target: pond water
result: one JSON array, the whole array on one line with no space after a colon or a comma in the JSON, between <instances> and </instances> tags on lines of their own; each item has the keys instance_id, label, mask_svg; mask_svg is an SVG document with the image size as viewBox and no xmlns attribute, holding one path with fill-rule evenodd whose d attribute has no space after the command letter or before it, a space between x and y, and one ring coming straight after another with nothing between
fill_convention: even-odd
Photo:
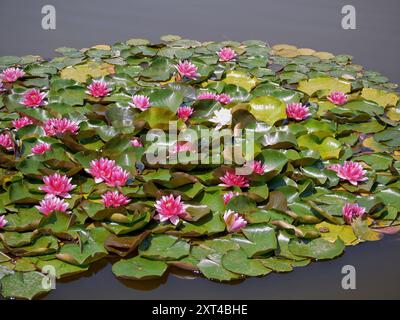
<instances>
[{"instance_id":1,"label":"pond water","mask_svg":"<svg viewBox=\"0 0 400 320\"><path fill-rule=\"evenodd\" d=\"M281 0L277 1L261 0L111 0L68 0L0 0L0 55L14 55L37 54L46 57L54 56L53 49L63 46L81 48L103 43L111 43L137 37L147 38L155 42L164 34L179 34L184 37L205 41L210 40L244 40L253 39L268 40L271 44L288 43L303 47L310 47L320 51L329 51L336 54L343 53L354 55L356 62L367 68L380 72L395 82L400 83L398 56L400 45L400 26L398 19L400 4L399 0L357 0L350 3L356 7L357 30L345 30L341 28L341 8L349 1L311 0ZM335 260L315 263L287 274L272 274L262 278L254 278L230 284L222 284L199 278L188 280L182 275L171 275L158 281L135 282L119 281L111 272L111 265L105 262L97 266L91 273L76 280L57 283L57 288L44 298L51 299L245 299L322 299L400 298L400 273L398 269L400 262L400 243L398 236L386 236L384 240L348 248L343 256ZM56 7L57 30L46 31L41 28L41 7L50 3ZM347 264L354 265L357 273L357 290L345 290L341 289L342 267Z\"/></svg>"}]
</instances>

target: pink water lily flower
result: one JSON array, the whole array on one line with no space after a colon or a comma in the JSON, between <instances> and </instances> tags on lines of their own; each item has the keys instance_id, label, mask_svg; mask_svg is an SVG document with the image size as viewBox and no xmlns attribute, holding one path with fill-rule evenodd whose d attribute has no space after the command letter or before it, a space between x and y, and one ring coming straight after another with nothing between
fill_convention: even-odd
<instances>
[{"instance_id":1,"label":"pink water lily flower","mask_svg":"<svg viewBox=\"0 0 400 320\"><path fill-rule=\"evenodd\" d=\"M194 64L186 60L184 61L179 62L177 66L175 66L180 76L185 77L189 79L194 79L200 76L199 75L198 72L197 74L198 69Z\"/></svg>"},{"instance_id":2,"label":"pink water lily flower","mask_svg":"<svg viewBox=\"0 0 400 320\"><path fill-rule=\"evenodd\" d=\"M343 218L347 224L351 224L354 219L365 216L366 210L364 207L360 207L358 204L354 204L346 203L342 209Z\"/></svg>"},{"instance_id":3,"label":"pink water lily flower","mask_svg":"<svg viewBox=\"0 0 400 320\"><path fill-rule=\"evenodd\" d=\"M293 119L297 121L300 121L306 119L310 114L308 107L305 106L300 103L288 103L286 107L286 113L288 118Z\"/></svg>"},{"instance_id":4,"label":"pink water lily flower","mask_svg":"<svg viewBox=\"0 0 400 320\"><path fill-rule=\"evenodd\" d=\"M60 173L56 173L50 176L46 176L42 179L46 186L42 186L38 188L41 190L47 193L48 194L65 198L71 198L71 195L68 193L76 187L76 185L72 185L71 182L72 178L68 178L67 176L59 174Z\"/></svg>"},{"instance_id":5,"label":"pink water lily flower","mask_svg":"<svg viewBox=\"0 0 400 320\"><path fill-rule=\"evenodd\" d=\"M36 155L43 154L49 150L51 149L51 144L43 142L41 142L32 147L31 152Z\"/></svg>"},{"instance_id":6,"label":"pink water lily flower","mask_svg":"<svg viewBox=\"0 0 400 320\"><path fill-rule=\"evenodd\" d=\"M237 213L236 213L232 210L226 210L224 214L224 219L227 229L228 232L235 232L239 231L244 227L247 225L247 221L241 216Z\"/></svg>"},{"instance_id":7,"label":"pink water lily flower","mask_svg":"<svg viewBox=\"0 0 400 320\"><path fill-rule=\"evenodd\" d=\"M186 106L180 106L177 111L177 114L178 118L182 119L183 121L187 121L190 117L193 114L194 110L192 107Z\"/></svg>"},{"instance_id":8,"label":"pink water lily flower","mask_svg":"<svg viewBox=\"0 0 400 320\"><path fill-rule=\"evenodd\" d=\"M34 123L29 117L24 116L12 121L12 123L13 127L17 129L17 130L28 125L30 125Z\"/></svg>"},{"instance_id":9,"label":"pink water lily flower","mask_svg":"<svg viewBox=\"0 0 400 320\"><path fill-rule=\"evenodd\" d=\"M347 96L345 93L338 91L333 91L335 92L331 92L327 97L328 100L334 104L338 105L342 105L346 103L347 101Z\"/></svg>"},{"instance_id":10,"label":"pink water lily flower","mask_svg":"<svg viewBox=\"0 0 400 320\"><path fill-rule=\"evenodd\" d=\"M47 136L53 136L59 134L69 133L76 134L79 129L78 124L68 119L64 118L52 118L47 120L44 124L43 128Z\"/></svg>"},{"instance_id":11,"label":"pink water lily flower","mask_svg":"<svg viewBox=\"0 0 400 320\"><path fill-rule=\"evenodd\" d=\"M122 194L117 191L109 191L107 192L100 197L102 197L102 201L104 205L106 208L111 207L117 208L118 207L123 206L129 203L130 202L129 198Z\"/></svg>"},{"instance_id":12,"label":"pink water lily flower","mask_svg":"<svg viewBox=\"0 0 400 320\"><path fill-rule=\"evenodd\" d=\"M38 89L30 89L23 94L23 98L21 102L21 104L25 105L27 107L32 108L36 108L47 104L44 100L47 95L47 93L43 93Z\"/></svg>"},{"instance_id":13,"label":"pink water lily flower","mask_svg":"<svg viewBox=\"0 0 400 320\"><path fill-rule=\"evenodd\" d=\"M197 97L198 100L217 100L217 94L210 92L201 92Z\"/></svg>"},{"instance_id":14,"label":"pink water lily flower","mask_svg":"<svg viewBox=\"0 0 400 320\"><path fill-rule=\"evenodd\" d=\"M267 171L267 165L263 164L262 161L258 161L254 160L255 161L249 161L244 165L250 168L251 168L252 172L256 174L262 175L263 174Z\"/></svg>"},{"instance_id":15,"label":"pink water lily flower","mask_svg":"<svg viewBox=\"0 0 400 320\"><path fill-rule=\"evenodd\" d=\"M0 228L1 228L5 227L8 222L5 218L5 217L6 216L2 215L0 217Z\"/></svg>"},{"instance_id":16,"label":"pink water lily flower","mask_svg":"<svg viewBox=\"0 0 400 320\"><path fill-rule=\"evenodd\" d=\"M107 85L107 83L103 81L99 80L93 80L93 82L86 88L89 89L85 92L88 94L94 97L99 98L104 97L110 94L111 90Z\"/></svg>"},{"instance_id":17,"label":"pink water lily flower","mask_svg":"<svg viewBox=\"0 0 400 320\"><path fill-rule=\"evenodd\" d=\"M223 194L223 200L225 205L228 204L231 199L240 195L240 193L238 192L234 192L230 191L228 192Z\"/></svg>"},{"instance_id":18,"label":"pink water lily flower","mask_svg":"<svg viewBox=\"0 0 400 320\"><path fill-rule=\"evenodd\" d=\"M47 194L44 199L39 202L39 206L35 206L40 212L46 216L48 216L55 211L66 212L68 208L68 203L65 202L64 199L61 199L55 196L50 194L51 195Z\"/></svg>"},{"instance_id":19,"label":"pink water lily flower","mask_svg":"<svg viewBox=\"0 0 400 320\"><path fill-rule=\"evenodd\" d=\"M90 168L84 170L88 173L91 174L94 178L95 183L99 183L102 182L111 176L112 171L116 168L116 165L114 160L110 160L106 158L101 158L96 160L92 160L90 163Z\"/></svg>"},{"instance_id":20,"label":"pink water lily flower","mask_svg":"<svg viewBox=\"0 0 400 320\"><path fill-rule=\"evenodd\" d=\"M8 150L13 150L14 148L14 143L9 133L2 133L4 134L0 134L0 146L1 146Z\"/></svg>"},{"instance_id":21,"label":"pink water lily flower","mask_svg":"<svg viewBox=\"0 0 400 320\"><path fill-rule=\"evenodd\" d=\"M137 108L143 111L149 108L150 106L150 98L144 95L135 95L133 96L132 97L132 102L128 104L135 108Z\"/></svg>"},{"instance_id":22,"label":"pink water lily flower","mask_svg":"<svg viewBox=\"0 0 400 320\"><path fill-rule=\"evenodd\" d=\"M143 147L143 145L140 139L140 138L135 137L130 140L132 141L130 141L132 146L135 147Z\"/></svg>"},{"instance_id":23,"label":"pink water lily flower","mask_svg":"<svg viewBox=\"0 0 400 320\"><path fill-rule=\"evenodd\" d=\"M117 166L112 169L110 174L109 175L104 177L104 179L105 183L109 186L116 187L120 187L125 186L129 178L129 172L125 170L118 166Z\"/></svg>"},{"instance_id":24,"label":"pink water lily flower","mask_svg":"<svg viewBox=\"0 0 400 320\"><path fill-rule=\"evenodd\" d=\"M1 74L0 75L0 79L4 82L10 82L8 83L14 82L25 75L25 73L22 69L16 68L8 68L4 70L3 70Z\"/></svg>"},{"instance_id":25,"label":"pink water lily flower","mask_svg":"<svg viewBox=\"0 0 400 320\"><path fill-rule=\"evenodd\" d=\"M359 163L350 161L345 161L343 165L338 165L340 164L328 166L328 169L332 170L336 172L339 178L349 181L352 185L357 185L359 181L360 182L368 180L369 179L365 176L367 172L367 171L362 169L364 168Z\"/></svg>"},{"instance_id":26,"label":"pink water lily flower","mask_svg":"<svg viewBox=\"0 0 400 320\"><path fill-rule=\"evenodd\" d=\"M234 174L233 172L227 171L223 177L220 177L221 182L223 182L224 183L219 185L221 186L230 187L236 186L237 187L248 187L249 185L248 179L245 176L239 175Z\"/></svg>"},{"instance_id":27,"label":"pink water lily flower","mask_svg":"<svg viewBox=\"0 0 400 320\"><path fill-rule=\"evenodd\" d=\"M232 100L230 96L227 94L223 93L218 95L217 94L216 100L223 104L228 104L232 102Z\"/></svg>"},{"instance_id":28,"label":"pink water lily flower","mask_svg":"<svg viewBox=\"0 0 400 320\"><path fill-rule=\"evenodd\" d=\"M218 56L220 61L227 62L233 60L237 55L233 49L228 47L223 47L225 48L221 48L217 53Z\"/></svg>"},{"instance_id":29,"label":"pink water lily flower","mask_svg":"<svg viewBox=\"0 0 400 320\"><path fill-rule=\"evenodd\" d=\"M177 225L180 218L187 219L190 215L185 211L185 207L181 199L181 195L174 198L173 194L168 196L164 196L159 200L156 201L155 206L158 214L154 216L155 219L161 221L159 222L164 222L169 220L172 224Z\"/></svg>"}]
</instances>

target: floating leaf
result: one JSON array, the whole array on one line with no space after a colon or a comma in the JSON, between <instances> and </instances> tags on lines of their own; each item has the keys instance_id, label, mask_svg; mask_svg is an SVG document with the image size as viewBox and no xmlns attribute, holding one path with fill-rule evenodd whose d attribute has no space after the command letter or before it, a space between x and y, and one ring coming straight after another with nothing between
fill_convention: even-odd
<instances>
[{"instance_id":1,"label":"floating leaf","mask_svg":"<svg viewBox=\"0 0 400 320\"><path fill-rule=\"evenodd\" d=\"M315 92L319 91L323 91L328 93L335 91L340 91L346 93L350 92L351 88L351 84L348 82L334 78L326 77L318 77L307 80L300 81L297 89L306 93L310 96L314 94Z\"/></svg>"},{"instance_id":2,"label":"floating leaf","mask_svg":"<svg viewBox=\"0 0 400 320\"><path fill-rule=\"evenodd\" d=\"M397 94L393 93L389 93L384 91L371 88L363 88L361 94L361 96L367 100L370 100L375 102L384 107L389 106L396 106L397 102L399 101L399 97Z\"/></svg>"},{"instance_id":3,"label":"floating leaf","mask_svg":"<svg viewBox=\"0 0 400 320\"><path fill-rule=\"evenodd\" d=\"M249 91L256 86L257 82L256 78L250 76L243 72L239 71L230 71L226 73L226 77L223 81L227 84L237 85L235 86L241 87Z\"/></svg>"},{"instance_id":4,"label":"floating leaf","mask_svg":"<svg viewBox=\"0 0 400 320\"><path fill-rule=\"evenodd\" d=\"M190 245L185 241L176 237L164 234L156 234L146 239L140 244L139 249L139 254L143 257L155 260L176 260L188 255L190 249Z\"/></svg>"},{"instance_id":5,"label":"floating leaf","mask_svg":"<svg viewBox=\"0 0 400 320\"><path fill-rule=\"evenodd\" d=\"M265 267L261 262L256 259L249 259L246 254L243 250L235 250L229 251L223 255L222 259L222 263L223 267L230 271L241 275L254 276L258 276L265 275L271 272L271 270Z\"/></svg>"},{"instance_id":6,"label":"floating leaf","mask_svg":"<svg viewBox=\"0 0 400 320\"><path fill-rule=\"evenodd\" d=\"M117 261L112 267L112 271L117 277L127 279L140 280L144 280L161 277L167 270L168 266L165 262L159 261L150 260L143 258L137 255L136 257L129 259Z\"/></svg>"},{"instance_id":7,"label":"floating leaf","mask_svg":"<svg viewBox=\"0 0 400 320\"><path fill-rule=\"evenodd\" d=\"M250 102L250 107L249 111L253 114L256 119L260 121L263 121L268 124L271 125L275 124L278 120L286 119L286 107L284 103L280 100L274 97L270 96L262 96L254 98Z\"/></svg>"},{"instance_id":8,"label":"floating leaf","mask_svg":"<svg viewBox=\"0 0 400 320\"><path fill-rule=\"evenodd\" d=\"M289 251L298 256L313 258L319 260L328 259L332 259L336 257L342 253L345 246L343 241L339 238L333 242L326 240L322 238L319 238L308 241L303 241L295 239L291 239L289 243Z\"/></svg>"},{"instance_id":9,"label":"floating leaf","mask_svg":"<svg viewBox=\"0 0 400 320\"><path fill-rule=\"evenodd\" d=\"M47 284L49 280L48 280L47 276L35 271L29 272L16 272L5 276L0 280L1 286L1 291L2 295L6 298L19 298L32 299L37 296L46 293L50 291L51 288L43 287L43 283Z\"/></svg>"}]
</instances>

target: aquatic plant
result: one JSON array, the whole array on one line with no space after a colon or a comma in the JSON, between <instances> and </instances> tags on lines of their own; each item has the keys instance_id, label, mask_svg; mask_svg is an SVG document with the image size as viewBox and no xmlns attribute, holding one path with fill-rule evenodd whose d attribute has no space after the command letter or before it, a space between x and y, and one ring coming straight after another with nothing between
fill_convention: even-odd
<instances>
[{"instance_id":1,"label":"aquatic plant","mask_svg":"<svg viewBox=\"0 0 400 320\"><path fill-rule=\"evenodd\" d=\"M351 57L286 45L268 46L263 40L203 42L168 35L162 43L153 44L143 39L133 39L112 45L101 45L80 50L65 47L55 50L61 55L47 61L37 56L0 56L0 293L5 297L35 298L50 291L41 285L46 276L43 267L54 267L57 279L85 273L94 263L112 256L114 275L125 279L144 280L165 276L170 267L182 268L215 281L230 281L249 276L262 276L272 272L287 272L316 260L332 259L343 254L345 247L381 239L382 234L399 231L400 191L400 110L397 86L382 75L353 64ZM208 131L208 136L198 136L203 131Z\"/></svg>"}]
</instances>

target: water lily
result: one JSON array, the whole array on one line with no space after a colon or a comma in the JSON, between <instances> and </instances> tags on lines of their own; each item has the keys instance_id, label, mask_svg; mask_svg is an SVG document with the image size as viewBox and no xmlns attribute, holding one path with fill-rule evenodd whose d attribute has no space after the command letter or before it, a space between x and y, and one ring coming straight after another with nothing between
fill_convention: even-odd
<instances>
[{"instance_id":1,"label":"water lily","mask_svg":"<svg viewBox=\"0 0 400 320\"><path fill-rule=\"evenodd\" d=\"M5 217L4 215L0 215L0 228L1 228L5 227L8 222L5 218Z\"/></svg>"},{"instance_id":2,"label":"water lily","mask_svg":"<svg viewBox=\"0 0 400 320\"><path fill-rule=\"evenodd\" d=\"M181 195L174 198L173 194L168 196L164 196L159 200L156 201L155 206L158 214L154 216L155 219L161 221L159 222L164 222L169 220L172 224L177 225L179 222L180 218L185 219L190 215L185 211L184 203L181 200Z\"/></svg>"},{"instance_id":3,"label":"water lily","mask_svg":"<svg viewBox=\"0 0 400 320\"><path fill-rule=\"evenodd\" d=\"M300 103L288 103L286 107L286 113L288 118L293 119L299 121L303 120L310 116L310 113L308 107L305 106Z\"/></svg>"},{"instance_id":4,"label":"water lily","mask_svg":"<svg viewBox=\"0 0 400 320\"><path fill-rule=\"evenodd\" d=\"M364 207L360 207L358 204L354 204L346 203L342 209L343 218L347 224L351 224L354 219L364 216L366 212L366 210Z\"/></svg>"},{"instance_id":5,"label":"water lily","mask_svg":"<svg viewBox=\"0 0 400 320\"><path fill-rule=\"evenodd\" d=\"M209 121L214 123L217 124L216 128L214 129L218 130L222 128L223 126L230 125L232 120L232 116L231 111L230 109L222 108L219 110L214 111L214 115Z\"/></svg>"},{"instance_id":6,"label":"water lily","mask_svg":"<svg viewBox=\"0 0 400 320\"><path fill-rule=\"evenodd\" d=\"M201 92L197 97L198 100L217 100L217 94L210 92Z\"/></svg>"},{"instance_id":7,"label":"water lily","mask_svg":"<svg viewBox=\"0 0 400 320\"><path fill-rule=\"evenodd\" d=\"M59 174L60 173L56 173L54 174L49 176L45 176L43 179L45 186L38 187L40 191L41 190L47 193L48 194L65 198L69 198L72 196L68 193L76 187L76 185L72 185L71 182L72 178L68 178L67 176Z\"/></svg>"},{"instance_id":8,"label":"water lily","mask_svg":"<svg viewBox=\"0 0 400 320\"><path fill-rule=\"evenodd\" d=\"M333 91L335 92L331 92L327 97L328 100L334 104L338 105L342 105L346 103L347 101L347 96L345 93L338 91Z\"/></svg>"},{"instance_id":9,"label":"water lily","mask_svg":"<svg viewBox=\"0 0 400 320\"><path fill-rule=\"evenodd\" d=\"M89 89L85 92L88 94L94 97L99 98L104 97L110 94L111 90L107 85L107 83L103 81L99 80L93 80L93 82L86 88Z\"/></svg>"},{"instance_id":10,"label":"water lily","mask_svg":"<svg viewBox=\"0 0 400 320\"><path fill-rule=\"evenodd\" d=\"M231 199L240 195L240 193L238 192L229 191L229 192L223 194L223 200L225 205L228 204Z\"/></svg>"},{"instance_id":11,"label":"water lily","mask_svg":"<svg viewBox=\"0 0 400 320\"><path fill-rule=\"evenodd\" d=\"M1 74L0 75L0 79L4 82L14 82L25 75L25 73L22 69L16 68L8 68L4 70L3 70Z\"/></svg>"},{"instance_id":12,"label":"water lily","mask_svg":"<svg viewBox=\"0 0 400 320\"><path fill-rule=\"evenodd\" d=\"M84 170L88 173L91 174L94 178L95 183L99 183L102 182L110 176L112 171L116 166L115 162L114 160L110 160L106 158L99 158L101 159L92 160L90 163L90 168Z\"/></svg>"},{"instance_id":13,"label":"water lily","mask_svg":"<svg viewBox=\"0 0 400 320\"><path fill-rule=\"evenodd\" d=\"M130 141L132 146L135 147L143 147L143 145L140 139L140 138L135 137L130 140L132 141Z\"/></svg>"},{"instance_id":14,"label":"water lily","mask_svg":"<svg viewBox=\"0 0 400 320\"><path fill-rule=\"evenodd\" d=\"M244 227L247 225L247 221L241 216L237 213L232 210L226 210L223 217L227 228L228 233L229 232L235 232L239 231Z\"/></svg>"},{"instance_id":15,"label":"water lily","mask_svg":"<svg viewBox=\"0 0 400 320\"><path fill-rule=\"evenodd\" d=\"M367 172L367 171L362 169L364 168L359 163L350 161L345 161L343 165L339 165L339 164L328 166L327 168L336 172L339 178L349 181L352 185L357 185L359 181L360 182L368 180L369 179L365 176Z\"/></svg>"},{"instance_id":16,"label":"water lily","mask_svg":"<svg viewBox=\"0 0 400 320\"><path fill-rule=\"evenodd\" d=\"M35 206L40 212L46 216L48 216L55 211L66 212L68 208L68 203L65 202L64 199L61 199L51 194L46 196L44 199L39 202L39 206Z\"/></svg>"},{"instance_id":17,"label":"water lily","mask_svg":"<svg viewBox=\"0 0 400 320\"><path fill-rule=\"evenodd\" d=\"M220 61L227 62L233 60L237 55L233 49L228 47L223 47L225 48L221 48L217 53L218 56Z\"/></svg>"},{"instance_id":18,"label":"water lily","mask_svg":"<svg viewBox=\"0 0 400 320\"><path fill-rule=\"evenodd\" d=\"M221 186L230 187L236 186L237 187L247 187L249 186L249 182L247 178L246 177L241 175L237 175L230 171L227 171L224 176L220 177L221 182L223 182L224 183L219 185Z\"/></svg>"},{"instance_id":19,"label":"water lily","mask_svg":"<svg viewBox=\"0 0 400 320\"><path fill-rule=\"evenodd\" d=\"M59 134L69 133L76 134L79 129L78 124L68 119L64 118L52 118L47 120L44 124L43 128L47 136L53 136Z\"/></svg>"},{"instance_id":20,"label":"water lily","mask_svg":"<svg viewBox=\"0 0 400 320\"><path fill-rule=\"evenodd\" d=\"M34 123L29 117L24 116L12 121L12 123L13 127L17 129L17 130L28 125L30 125Z\"/></svg>"},{"instance_id":21,"label":"water lily","mask_svg":"<svg viewBox=\"0 0 400 320\"><path fill-rule=\"evenodd\" d=\"M13 150L14 148L14 143L9 133L2 133L4 134L0 134L0 146L1 146L8 150Z\"/></svg>"},{"instance_id":22,"label":"water lily","mask_svg":"<svg viewBox=\"0 0 400 320\"><path fill-rule=\"evenodd\" d=\"M39 142L41 143L36 144L31 150L33 154L43 154L49 150L51 149L51 144L43 142Z\"/></svg>"},{"instance_id":23,"label":"water lily","mask_svg":"<svg viewBox=\"0 0 400 320\"><path fill-rule=\"evenodd\" d=\"M253 160L255 161L249 161L244 165L250 168L251 168L252 172L256 174L262 175L263 174L267 171L267 167L266 165L261 162L263 161L259 161Z\"/></svg>"},{"instance_id":24,"label":"water lily","mask_svg":"<svg viewBox=\"0 0 400 320\"><path fill-rule=\"evenodd\" d=\"M129 105L142 111L143 111L149 108L150 106L150 100L148 96L142 95L135 95L133 96L132 97L132 101Z\"/></svg>"},{"instance_id":25,"label":"water lily","mask_svg":"<svg viewBox=\"0 0 400 320\"><path fill-rule=\"evenodd\" d=\"M47 104L44 100L47 95L47 93L43 93L38 89L30 89L23 94L23 98L21 102L21 104L25 105L27 107L32 108L36 108L43 105Z\"/></svg>"},{"instance_id":26,"label":"water lily","mask_svg":"<svg viewBox=\"0 0 400 320\"><path fill-rule=\"evenodd\" d=\"M118 207L123 206L129 203L130 202L129 198L122 194L117 191L109 191L107 192L100 197L102 197L102 201L104 205L106 208L111 207L117 208Z\"/></svg>"},{"instance_id":27,"label":"water lily","mask_svg":"<svg viewBox=\"0 0 400 320\"><path fill-rule=\"evenodd\" d=\"M177 63L179 64L176 67L177 70L180 75L180 76L185 77L189 79L194 79L200 76L199 75L197 72L198 68L192 63L186 60L185 61Z\"/></svg>"},{"instance_id":28,"label":"water lily","mask_svg":"<svg viewBox=\"0 0 400 320\"><path fill-rule=\"evenodd\" d=\"M216 96L216 100L223 104L227 104L231 103L232 99L231 98L228 94L223 93L221 94L220 94Z\"/></svg>"},{"instance_id":29,"label":"water lily","mask_svg":"<svg viewBox=\"0 0 400 320\"><path fill-rule=\"evenodd\" d=\"M178 118L183 119L181 120L187 121L194 111L195 110L191 107L187 106L180 106L177 111L177 114Z\"/></svg>"},{"instance_id":30,"label":"water lily","mask_svg":"<svg viewBox=\"0 0 400 320\"><path fill-rule=\"evenodd\" d=\"M110 175L106 176L104 180L107 185L114 187L120 187L124 186L127 182L129 178L129 172L125 170L118 166L117 166L112 169Z\"/></svg>"}]
</instances>

